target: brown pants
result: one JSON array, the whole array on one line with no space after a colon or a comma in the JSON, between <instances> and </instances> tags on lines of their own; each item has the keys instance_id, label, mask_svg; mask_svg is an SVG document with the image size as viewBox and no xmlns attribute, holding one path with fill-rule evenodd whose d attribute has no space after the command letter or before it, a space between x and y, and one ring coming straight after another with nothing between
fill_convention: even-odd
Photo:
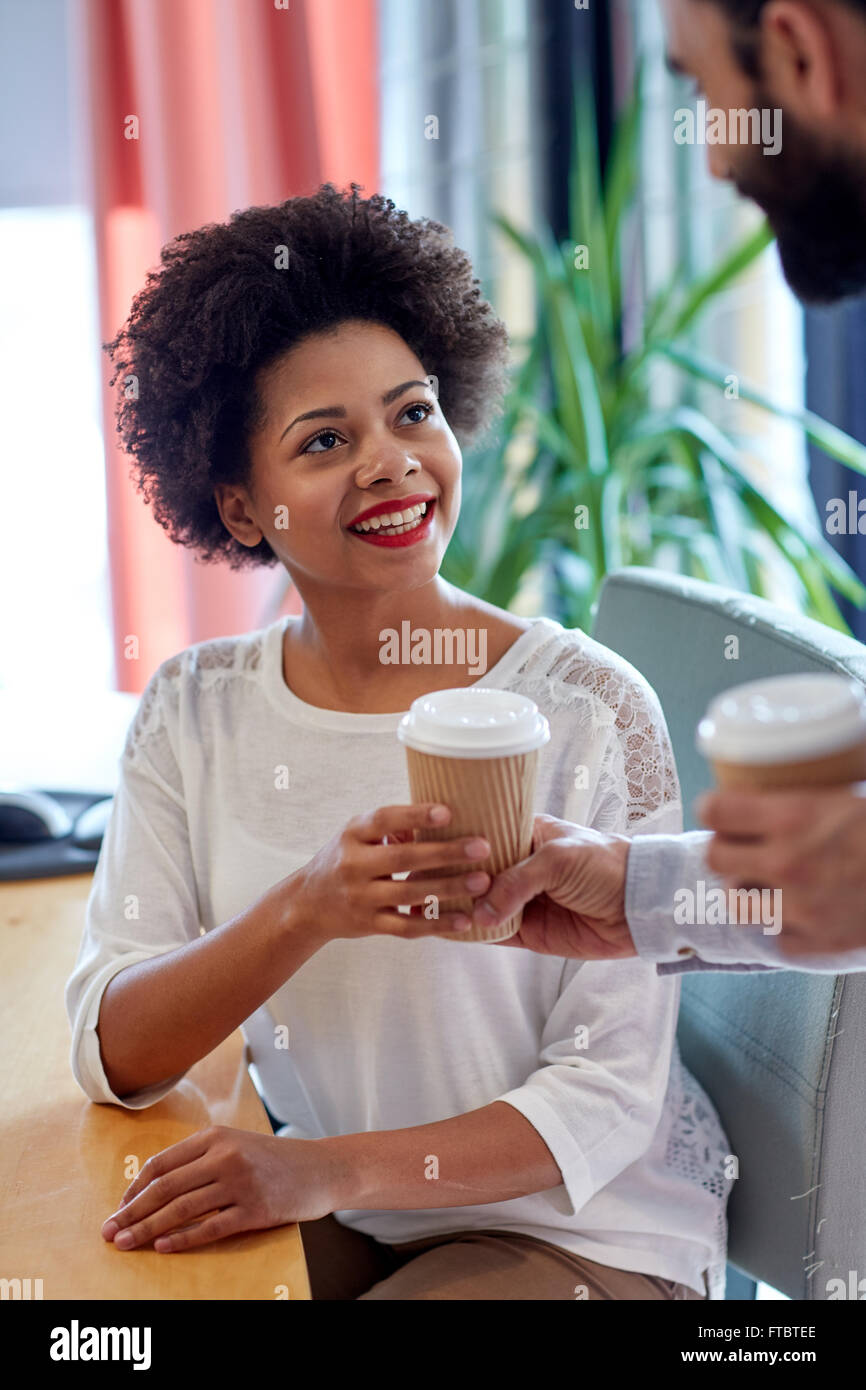
<instances>
[{"instance_id":1,"label":"brown pants","mask_svg":"<svg viewBox=\"0 0 866 1390\"><path fill-rule=\"evenodd\" d=\"M546 1242L521 1234L500 1230L468 1230L396 1245L384 1244L342 1225L330 1214L318 1220L300 1223L313 1300L571 1300L582 1298L592 1300L698 1300L707 1296L682 1284L593 1262Z\"/></svg>"}]
</instances>

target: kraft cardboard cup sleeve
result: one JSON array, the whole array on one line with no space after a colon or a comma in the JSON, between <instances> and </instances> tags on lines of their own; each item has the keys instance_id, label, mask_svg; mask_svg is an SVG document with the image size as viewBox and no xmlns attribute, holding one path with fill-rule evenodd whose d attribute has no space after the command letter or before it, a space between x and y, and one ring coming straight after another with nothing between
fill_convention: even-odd
<instances>
[{"instance_id":1,"label":"kraft cardboard cup sleeve","mask_svg":"<svg viewBox=\"0 0 866 1390\"><path fill-rule=\"evenodd\" d=\"M776 789L841 785L866 780L866 697L862 686L852 679L832 674L804 674L769 678L737 686L713 699L698 728L697 747L712 764L718 786L723 789Z\"/></svg>"},{"instance_id":2,"label":"kraft cardboard cup sleeve","mask_svg":"<svg viewBox=\"0 0 866 1390\"><path fill-rule=\"evenodd\" d=\"M443 878L483 869L491 878L529 855L531 848L539 752L550 737L549 724L532 700L511 692L476 686L432 692L415 700L398 727L398 737L405 747L412 803L442 803L451 809L452 817L448 825L416 831L417 840L439 840L477 836L487 839L492 852L486 861L437 868L423 873L423 877ZM506 940L520 930L520 912L492 929L473 926L467 931L440 934L445 938L469 943ZM463 911L471 917L476 898L458 895L438 903L438 913Z\"/></svg>"}]
</instances>

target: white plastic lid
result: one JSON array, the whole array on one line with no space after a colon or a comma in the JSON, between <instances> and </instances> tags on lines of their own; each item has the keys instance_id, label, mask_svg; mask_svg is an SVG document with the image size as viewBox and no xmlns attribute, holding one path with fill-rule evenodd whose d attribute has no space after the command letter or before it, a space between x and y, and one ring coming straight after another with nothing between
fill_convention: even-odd
<instances>
[{"instance_id":1,"label":"white plastic lid","mask_svg":"<svg viewBox=\"0 0 866 1390\"><path fill-rule=\"evenodd\" d=\"M697 748L706 756L720 761L760 765L792 761L804 761L841 750L866 739L866 700L862 686L852 679L833 674L796 674L755 681L735 687L712 700L697 732Z\"/></svg>"},{"instance_id":2,"label":"white plastic lid","mask_svg":"<svg viewBox=\"0 0 866 1390\"><path fill-rule=\"evenodd\" d=\"M529 752L542 747L550 738L549 723L531 699L515 693L486 687L473 686L435 691L416 699L400 722L397 732L400 741L417 751L437 755L471 758L513 755Z\"/></svg>"}]
</instances>

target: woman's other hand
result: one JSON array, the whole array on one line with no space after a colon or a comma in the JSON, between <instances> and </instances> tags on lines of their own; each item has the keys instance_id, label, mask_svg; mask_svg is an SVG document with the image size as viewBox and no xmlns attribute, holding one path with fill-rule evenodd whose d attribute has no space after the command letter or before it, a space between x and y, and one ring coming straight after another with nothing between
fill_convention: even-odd
<instances>
[{"instance_id":1,"label":"woman's other hand","mask_svg":"<svg viewBox=\"0 0 866 1390\"><path fill-rule=\"evenodd\" d=\"M344 1206L345 1177L333 1150L315 1140L296 1140L215 1125L152 1156L128 1188L117 1211L102 1225L102 1236L124 1251L152 1244L159 1253L172 1253L195 1248L238 1233L320 1218Z\"/></svg>"}]
</instances>

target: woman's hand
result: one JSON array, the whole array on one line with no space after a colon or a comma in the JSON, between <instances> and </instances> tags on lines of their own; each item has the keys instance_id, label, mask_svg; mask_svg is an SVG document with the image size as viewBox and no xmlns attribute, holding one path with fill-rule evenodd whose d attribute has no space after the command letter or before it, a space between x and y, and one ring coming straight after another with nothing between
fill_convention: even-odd
<instances>
[{"instance_id":1,"label":"woman's hand","mask_svg":"<svg viewBox=\"0 0 866 1390\"><path fill-rule=\"evenodd\" d=\"M411 938L469 928L471 922L467 914L441 911L437 918L428 919L422 910L431 894L439 901L481 894L491 883L490 875L471 867L489 856L490 844L479 837L413 842L413 830L447 825L451 811L435 804L384 807L353 819L303 867L280 884L290 918L326 940L382 934ZM395 881L392 874L444 870L443 875ZM410 906L411 914L397 912L399 906Z\"/></svg>"},{"instance_id":2,"label":"woman's hand","mask_svg":"<svg viewBox=\"0 0 866 1390\"><path fill-rule=\"evenodd\" d=\"M175 1252L194 1248L244 1231L264 1229L298 1221L315 1220L343 1207L346 1176L339 1168L339 1159L332 1149L316 1140L295 1140L218 1126L199 1132L149 1158L127 1190L117 1211L103 1224L102 1237L124 1250L154 1243L158 1252Z\"/></svg>"}]
</instances>

